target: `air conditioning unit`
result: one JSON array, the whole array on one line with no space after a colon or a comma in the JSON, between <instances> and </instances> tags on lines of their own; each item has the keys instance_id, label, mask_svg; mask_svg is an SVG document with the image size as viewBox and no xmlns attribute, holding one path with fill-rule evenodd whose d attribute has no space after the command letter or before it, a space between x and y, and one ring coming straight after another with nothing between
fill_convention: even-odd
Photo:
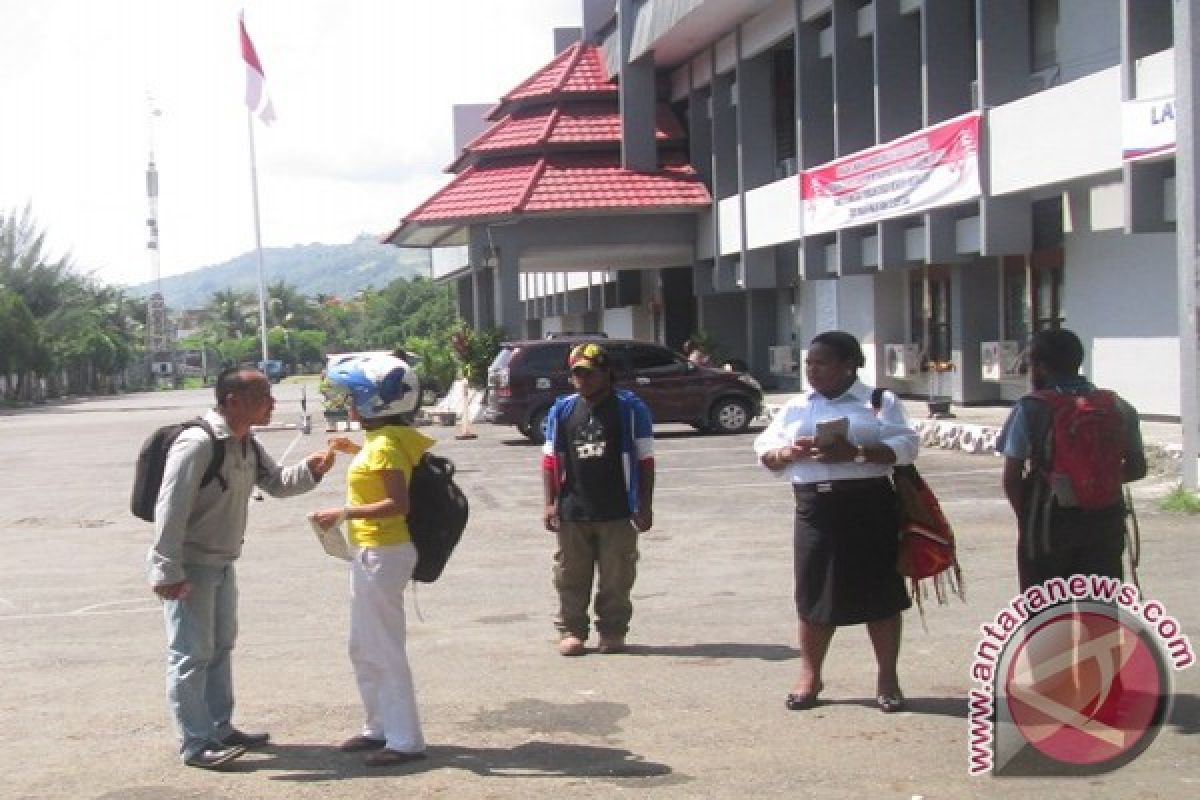
<instances>
[{"instance_id":1,"label":"air conditioning unit","mask_svg":"<svg viewBox=\"0 0 1200 800\"><path fill-rule=\"evenodd\" d=\"M1005 341L981 342L981 360L982 380L996 382L1021 377L1021 363L1022 357L1019 342L1007 340Z\"/></svg>"},{"instance_id":2,"label":"air conditioning unit","mask_svg":"<svg viewBox=\"0 0 1200 800\"><path fill-rule=\"evenodd\" d=\"M919 361L920 349L918 344L896 343L884 345L884 361L885 375L890 378L906 379L914 377L919 371Z\"/></svg>"},{"instance_id":3,"label":"air conditioning unit","mask_svg":"<svg viewBox=\"0 0 1200 800\"><path fill-rule=\"evenodd\" d=\"M798 362L794 348L789 345L768 347L769 354L770 372L775 375L794 375L798 368Z\"/></svg>"}]
</instances>

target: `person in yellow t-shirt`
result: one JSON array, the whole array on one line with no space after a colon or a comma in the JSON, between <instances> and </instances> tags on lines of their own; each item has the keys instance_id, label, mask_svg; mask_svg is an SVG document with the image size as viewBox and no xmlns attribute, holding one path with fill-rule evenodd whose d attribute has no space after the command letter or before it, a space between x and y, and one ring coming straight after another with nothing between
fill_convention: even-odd
<instances>
[{"instance_id":1,"label":"person in yellow t-shirt","mask_svg":"<svg viewBox=\"0 0 1200 800\"><path fill-rule=\"evenodd\" d=\"M351 625L349 651L366 716L361 733L342 742L338 748L345 752L369 751L364 762L370 766L390 766L424 758L425 747L406 650L406 621L402 592L412 577L417 558L407 525L409 502L408 486L414 465L435 441L411 427L411 418L419 403L420 389L416 372L405 362L393 356L372 354L348 357L330 366L326 375L331 387L347 395L350 418L361 423L365 439L361 446L344 437L331 438L330 448L355 455L347 474L347 505L313 512L314 519L325 528L345 518L351 551Z\"/></svg>"}]
</instances>

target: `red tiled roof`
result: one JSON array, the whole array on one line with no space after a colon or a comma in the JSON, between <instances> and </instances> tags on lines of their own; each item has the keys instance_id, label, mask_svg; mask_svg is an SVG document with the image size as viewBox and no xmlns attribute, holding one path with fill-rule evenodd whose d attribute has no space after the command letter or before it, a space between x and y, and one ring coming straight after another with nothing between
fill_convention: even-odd
<instances>
[{"instance_id":1,"label":"red tiled roof","mask_svg":"<svg viewBox=\"0 0 1200 800\"><path fill-rule=\"evenodd\" d=\"M466 150L475 152L500 151L524 147L564 144L597 143L621 143L621 118L618 110L610 102L577 102L557 109L549 106L520 110L496 123L466 146ZM672 112L664 105L659 105L656 117L656 137L660 142L684 139L684 132Z\"/></svg>"},{"instance_id":2,"label":"red tiled roof","mask_svg":"<svg viewBox=\"0 0 1200 800\"><path fill-rule=\"evenodd\" d=\"M498 159L471 166L404 218L403 224L424 224L447 221L463 222L520 213L632 209L674 209L707 207L712 202L709 192L690 165L676 158L655 173L638 173L621 168L619 153L535 155Z\"/></svg>"},{"instance_id":3,"label":"red tiled roof","mask_svg":"<svg viewBox=\"0 0 1200 800\"><path fill-rule=\"evenodd\" d=\"M488 113L488 118L497 119L509 104L536 99L550 100L565 95L599 95L618 96L617 85L608 77L600 49L592 43L577 42L560 53L548 64L502 97L501 102Z\"/></svg>"},{"instance_id":4,"label":"red tiled roof","mask_svg":"<svg viewBox=\"0 0 1200 800\"><path fill-rule=\"evenodd\" d=\"M470 160L470 156L492 156L544 148L599 145L606 149L619 147L621 140L621 117L614 104L605 102L576 102L559 108L548 106L520 110L494 124L468 144L446 171L457 171ZM671 110L665 105L659 105L656 117L656 140L665 143L682 141L686 134Z\"/></svg>"}]
</instances>

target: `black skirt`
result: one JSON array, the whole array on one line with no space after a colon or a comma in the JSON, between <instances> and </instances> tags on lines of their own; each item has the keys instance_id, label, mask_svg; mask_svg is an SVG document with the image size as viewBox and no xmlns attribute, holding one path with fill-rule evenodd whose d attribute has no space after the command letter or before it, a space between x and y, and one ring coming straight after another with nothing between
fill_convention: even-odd
<instances>
[{"instance_id":1,"label":"black skirt","mask_svg":"<svg viewBox=\"0 0 1200 800\"><path fill-rule=\"evenodd\" d=\"M794 534L795 601L798 614L803 619L820 624L851 625L886 619L912 606L903 581L896 569L899 517L897 499L891 483L887 478L795 486L796 507Z\"/></svg>"}]
</instances>

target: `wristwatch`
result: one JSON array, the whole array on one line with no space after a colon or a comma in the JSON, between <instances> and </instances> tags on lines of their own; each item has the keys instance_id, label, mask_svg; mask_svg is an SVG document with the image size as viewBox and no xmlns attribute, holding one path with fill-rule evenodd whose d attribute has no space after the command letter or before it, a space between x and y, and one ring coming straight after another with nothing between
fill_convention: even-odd
<instances>
[{"instance_id":1,"label":"wristwatch","mask_svg":"<svg viewBox=\"0 0 1200 800\"><path fill-rule=\"evenodd\" d=\"M856 453L853 459L853 463L858 464L867 464L867 458L865 449L862 445L858 445L856 449Z\"/></svg>"}]
</instances>

